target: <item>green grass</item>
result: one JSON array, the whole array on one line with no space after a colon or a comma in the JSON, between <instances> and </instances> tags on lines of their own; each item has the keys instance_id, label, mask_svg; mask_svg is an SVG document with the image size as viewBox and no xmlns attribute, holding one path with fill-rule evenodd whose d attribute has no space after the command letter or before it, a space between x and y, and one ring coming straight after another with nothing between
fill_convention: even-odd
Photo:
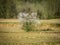
<instances>
[{"instance_id":1,"label":"green grass","mask_svg":"<svg viewBox=\"0 0 60 45\"><path fill-rule=\"evenodd\" d=\"M34 30L27 32L25 30L21 30L19 26L20 26L20 23L19 22L0 22L0 24L2 24L2 26L0 25L0 45L60 45L60 33L57 32L60 32L58 29L58 27L56 27L57 24L50 24L52 25L55 26L55 28L57 28L56 30L47 29L48 30L44 29L44 30L35 30L35 31ZM45 25L45 24L42 24L42 25ZM10 24L12 24L10 25ZM14 25L12 26L12 25ZM60 26L59 27L60 27ZM60 29L60 28L59 29Z\"/></svg>"},{"instance_id":2,"label":"green grass","mask_svg":"<svg viewBox=\"0 0 60 45\"><path fill-rule=\"evenodd\" d=\"M21 32L19 33L0 33L0 44L12 44L10 45L16 44L14 45L18 44L19 45L19 44L24 45L40 45L38 44L43 45L55 45L60 44L59 35L60 34L57 35L53 33L48 33L40 32L42 33L34 32L23 32L25 33Z\"/></svg>"},{"instance_id":3,"label":"green grass","mask_svg":"<svg viewBox=\"0 0 60 45\"><path fill-rule=\"evenodd\" d=\"M46 43L43 42L39 43L0 43L0 45L60 45L60 43Z\"/></svg>"},{"instance_id":4,"label":"green grass","mask_svg":"<svg viewBox=\"0 0 60 45\"><path fill-rule=\"evenodd\" d=\"M20 22L0 22L0 24L20 24Z\"/></svg>"}]
</instances>

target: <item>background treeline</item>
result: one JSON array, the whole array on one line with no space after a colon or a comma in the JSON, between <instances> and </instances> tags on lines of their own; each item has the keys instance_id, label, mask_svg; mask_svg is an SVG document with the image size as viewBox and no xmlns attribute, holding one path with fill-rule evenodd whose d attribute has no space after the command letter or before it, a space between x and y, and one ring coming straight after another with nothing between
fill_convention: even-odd
<instances>
[{"instance_id":1,"label":"background treeline","mask_svg":"<svg viewBox=\"0 0 60 45\"><path fill-rule=\"evenodd\" d=\"M17 18L18 13L22 10L24 9L31 8L32 11L36 11L38 14L39 17L40 15L40 19L49 19L56 18L60 18L60 0L0 0L0 18L6 18L4 19L8 18L6 19L13 18Z\"/></svg>"}]
</instances>

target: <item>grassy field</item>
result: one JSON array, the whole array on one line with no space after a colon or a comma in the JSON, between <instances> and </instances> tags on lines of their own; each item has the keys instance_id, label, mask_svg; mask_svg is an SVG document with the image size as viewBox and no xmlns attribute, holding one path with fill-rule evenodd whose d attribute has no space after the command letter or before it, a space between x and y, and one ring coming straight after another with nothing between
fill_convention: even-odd
<instances>
[{"instance_id":1,"label":"grassy field","mask_svg":"<svg viewBox=\"0 0 60 45\"><path fill-rule=\"evenodd\" d=\"M1 19L0 20L0 45L60 45L60 24L57 18L55 21L54 19L48 20L41 20L42 23L36 26L35 29L37 28L40 30L33 30L29 32L25 32L27 31L20 29L22 28L22 24L18 22L20 21L16 19L9 19L11 20L5 19L7 20ZM50 21L50 22L49 23L49 21ZM50 30L47 30L48 29Z\"/></svg>"}]
</instances>

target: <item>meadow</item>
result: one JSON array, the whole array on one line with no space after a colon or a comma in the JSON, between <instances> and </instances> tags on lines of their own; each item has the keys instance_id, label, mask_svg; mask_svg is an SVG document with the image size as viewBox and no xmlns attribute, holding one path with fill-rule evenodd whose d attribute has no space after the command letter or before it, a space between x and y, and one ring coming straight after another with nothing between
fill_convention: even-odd
<instances>
[{"instance_id":1,"label":"meadow","mask_svg":"<svg viewBox=\"0 0 60 45\"><path fill-rule=\"evenodd\" d=\"M40 20L41 23L40 24L36 26L35 25L31 26L34 27L32 28L37 30L33 30L32 30L28 32L26 32L26 31L21 29L22 27L22 25L19 20L15 19L0 19L0 45L60 45L60 20L59 22L60 19L56 19L46 20Z\"/></svg>"}]
</instances>

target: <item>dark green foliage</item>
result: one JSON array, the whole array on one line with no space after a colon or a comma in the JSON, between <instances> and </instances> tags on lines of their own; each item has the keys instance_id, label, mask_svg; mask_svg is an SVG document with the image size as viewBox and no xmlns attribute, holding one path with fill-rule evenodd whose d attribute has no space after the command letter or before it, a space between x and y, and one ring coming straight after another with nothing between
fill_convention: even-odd
<instances>
[{"instance_id":1,"label":"dark green foliage","mask_svg":"<svg viewBox=\"0 0 60 45\"><path fill-rule=\"evenodd\" d=\"M26 8L26 10L29 6L33 11L37 11L37 12L38 14L38 18L43 19L49 19L56 18L60 18L60 0L0 0L0 18L17 18L18 12L22 10L20 9ZM59 11L56 10L59 9ZM36 10L40 10L38 11Z\"/></svg>"},{"instance_id":2,"label":"dark green foliage","mask_svg":"<svg viewBox=\"0 0 60 45\"><path fill-rule=\"evenodd\" d=\"M32 22L25 22L23 25L23 29L27 32L31 31L32 29L32 25L31 27Z\"/></svg>"},{"instance_id":3,"label":"dark green foliage","mask_svg":"<svg viewBox=\"0 0 60 45\"><path fill-rule=\"evenodd\" d=\"M17 15L16 5L13 0L1 0L0 3L0 18L15 18L13 17Z\"/></svg>"},{"instance_id":4,"label":"dark green foliage","mask_svg":"<svg viewBox=\"0 0 60 45\"><path fill-rule=\"evenodd\" d=\"M55 18L60 18L60 9L58 7L58 9L55 13Z\"/></svg>"},{"instance_id":5,"label":"dark green foliage","mask_svg":"<svg viewBox=\"0 0 60 45\"><path fill-rule=\"evenodd\" d=\"M37 3L38 2L39 3L43 0L20 0L23 2L28 2L33 3Z\"/></svg>"},{"instance_id":6,"label":"dark green foliage","mask_svg":"<svg viewBox=\"0 0 60 45\"><path fill-rule=\"evenodd\" d=\"M38 9L37 11L37 17L40 19L42 19L42 14Z\"/></svg>"},{"instance_id":7,"label":"dark green foliage","mask_svg":"<svg viewBox=\"0 0 60 45\"><path fill-rule=\"evenodd\" d=\"M6 4L6 0L1 0L0 3L0 18L6 18L5 14L6 16L6 10L5 6Z\"/></svg>"}]
</instances>

